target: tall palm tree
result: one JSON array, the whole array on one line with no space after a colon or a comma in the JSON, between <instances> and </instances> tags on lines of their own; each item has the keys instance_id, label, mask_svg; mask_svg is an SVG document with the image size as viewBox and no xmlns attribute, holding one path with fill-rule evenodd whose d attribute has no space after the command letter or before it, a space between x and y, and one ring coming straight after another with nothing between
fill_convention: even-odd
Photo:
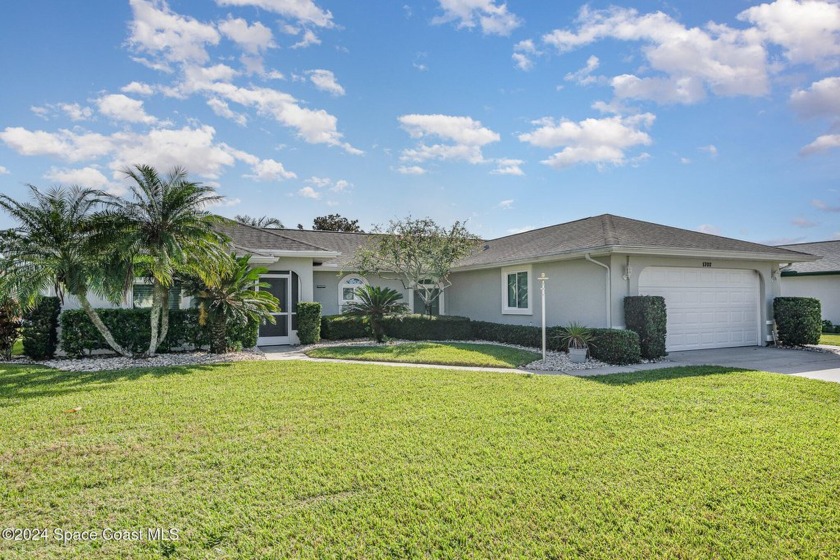
<instances>
[{"instance_id":1,"label":"tall palm tree","mask_svg":"<svg viewBox=\"0 0 840 560\"><path fill-rule=\"evenodd\" d=\"M261 267L250 268L250 256L237 257L231 254L228 266L222 268L209 279L192 278L186 282L186 290L198 303L200 325L210 324L211 344L211 352L224 353L227 349L227 325L235 323L244 324L251 321L257 322L265 320L274 323L276 318L271 314L279 311L279 300L267 291L258 288L268 288L268 284L260 281L260 275L266 273L268 269Z\"/></svg>"},{"instance_id":2,"label":"tall palm tree","mask_svg":"<svg viewBox=\"0 0 840 560\"><path fill-rule=\"evenodd\" d=\"M223 244L224 238L212 228L223 219L208 212L212 204L222 199L212 188L189 180L186 170L176 167L163 178L155 168L147 165L138 165L123 171L132 182L130 188L131 200L113 199L109 210L104 213L98 228L106 232L97 237L97 243L110 245L121 265L125 283L132 281L135 275L147 277L152 283L151 335L147 355L152 357L168 333L168 293L178 273L206 275L222 263L227 255Z\"/></svg>"},{"instance_id":3,"label":"tall palm tree","mask_svg":"<svg viewBox=\"0 0 840 560\"><path fill-rule=\"evenodd\" d=\"M283 229L284 227L283 223L277 218L262 216L258 218L252 217L248 215L235 215L234 219L239 222L258 228L268 228Z\"/></svg>"},{"instance_id":4,"label":"tall palm tree","mask_svg":"<svg viewBox=\"0 0 840 560\"><path fill-rule=\"evenodd\" d=\"M31 307L45 290L52 288L63 301L65 293L75 296L88 317L112 349L125 357L131 353L118 344L89 301L88 294L92 292L115 303L123 297L121 279L112 273L114 269L104 266L107 257L92 241L92 210L105 199L106 195L99 191L77 187L67 189L56 188L43 192L29 184L33 202L18 202L6 195L0 195L0 206L18 223L16 227L0 232L0 253L2 257L2 273L0 277L0 291L15 298L25 307Z\"/></svg>"},{"instance_id":5,"label":"tall palm tree","mask_svg":"<svg viewBox=\"0 0 840 560\"><path fill-rule=\"evenodd\" d=\"M343 314L360 317L368 321L373 338L379 343L383 342L385 337L382 325L382 320L386 315L403 314L408 311L407 305L400 301L403 296L394 289L375 286L365 285L354 290L358 300L346 305Z\"/></svg>"}]
</instances>

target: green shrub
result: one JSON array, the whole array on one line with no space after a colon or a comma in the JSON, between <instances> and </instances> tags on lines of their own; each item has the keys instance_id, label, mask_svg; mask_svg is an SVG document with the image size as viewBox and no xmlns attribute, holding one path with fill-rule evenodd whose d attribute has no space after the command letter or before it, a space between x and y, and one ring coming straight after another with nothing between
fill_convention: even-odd
<instances>
[{"instance_id":1,"label":"green shrub","mask_svg":"<svg viewBox=\"0 0 840 560\"><path fill-rule=\"evenodd\" d=\"M313 344L319 342L321 335L321 304L316 302L299 302L297 305L297 322L298 326L297 331L299 340L301 344Z\"/></svg>"},{"instance_id":2,"label":"green shrub","mask_svg":"<svg viewBox=\"0 0 840 560\"><path fill-rule=\"evenodd\" d=\"M532 347L541 348L541 328L533 326L504 324L481 321L471 321L473 339ZM560 335L559 327L549 327L547 331L547 348L560 350L559 334Z\"/></svg>"},{"instance_id":3,"label":"green shrub","mask_svg":"<svg viewBox=\"0 0 840 560\"><path fill-rule=\"evenodd\" d=\"M12 355L12 349L19 336L22 323L20 307L14 299L10 298L5 298L0 303L0 358L7 361L11 359Z\"/></svg>"},{"instance_id":4,"label":"green shrub","mask_svg":"<svg viewBox=\"0 0 840 560\"><path fill-rule=\"evenodd\" d=\"M471 320L465 317L453 316L431 316L414 314L412 315L388 316L383 319L383 325L385 333L388 337L407 340L468 340L472 338Z\"/></svg>"},{"instance_id":5,"label":"green shrub","mask_svg":"<svg viewBox=\"0 0 840 560\"><path fill-rule=\"evenodd\" d=\"M150 337L150 309L121 309L98 309L97 312L118 343L131 352L141 353L147 350ZM61 313L61 347L68 355L78 357L96 350L109 349L105 341L86 315L83 310L69 310ZM200 348L209 345L209 334L206 328L199 325L198 310L194 309L169 310L169 325L167 335L159 347L159 352L167 352L176 347ZM244 346L250 341L246 339L254 329L252 326L237 328L232 327L230 337Z\"/></svg>"},{"instance_id":6,"label":"green shrub","mask_svg":"<svg viewBox=\"0 0 840 560\"><path fill-rule=\"evenodd\" d=\"M49 359L53 357L58 345L58 336L57 331L59 315L61 311L61 300L57 297L42 297L33 309L26 313L23 320L22 331L24 354L31 359L38 360Z\"/></svg>"},{"instance_id":7,"label":"green shrub","mask_svg":"<svg viewBox=\"0 0 840 560\"><path fill-rule=\"evenodd\" d=\"M340 340L360 338L368 337L366 327L361 318L342 315L332 315L321 317L321 338L328 340Z\"/></svg>"},{"instance_id":8,"label":"green shrub","mask_svg":"<svg viewBox=\"0 0 840 560\"><path fill-rule=\"evenodd\" d=\"M639 336L636 332L630 330L614 329L592 329L594 340L589 347L590 357L614 365L621 365L639 363L641 356Z\"/></svg>"},{"instance_id":9,"label":"green shrub","mask_svg":"<svg viewBox=\"0 0 840 560\"><path fill-rule=\"evenodd\" d=\"M260 322L254 320L250 320L245 323L228 323L226 331L227 348L238 352L244 348L252 348L257 346ZM207 345L209 345L209 328L201 327L206 334L207 338Z\"/></svg>"},{"instance_id":10,"label":"green shrub","mask_svg":"<svg viewBox=\"0 0 840 560\"><path fill-rule=\"evenodd\" d=\"M776 297L774 301L774 317L777 327L779 339L784 345L798 346L808 344L818 344L821 332L821 306L819 300L814 298L796 297Z\"/></svg>"},{"instance_id":11,"label":"green shrub","mask_svg":"<svg viewBox=\"0 0 840 560\"><path fill-rule=\"evenodd\" d=\"M627 329L634 331L639 335L641 357L647 359L656 359L666 355L666 307L664 298L660 296L627 296L624 300L625 321Z\"/></svg>"}]
</instances>

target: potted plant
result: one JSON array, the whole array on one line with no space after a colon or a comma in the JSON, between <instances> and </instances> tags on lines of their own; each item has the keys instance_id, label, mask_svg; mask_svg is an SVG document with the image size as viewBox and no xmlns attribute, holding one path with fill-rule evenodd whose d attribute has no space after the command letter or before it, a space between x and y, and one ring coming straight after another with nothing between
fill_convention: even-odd
<instances>
[{"instance_id":1,"label":"potted plant","mask_svg":"<svg viewBox=\"0 0 840 560\"><path fill-rule=\"evenodd\" d=\"M572 322L568 326L564 327L562 332L559 337L562 345L568 349L569 357L573 363L582 363L586 361L589 346L592 342L594 337L590 329L576 322Z\"/></svg>"}]
</instances>

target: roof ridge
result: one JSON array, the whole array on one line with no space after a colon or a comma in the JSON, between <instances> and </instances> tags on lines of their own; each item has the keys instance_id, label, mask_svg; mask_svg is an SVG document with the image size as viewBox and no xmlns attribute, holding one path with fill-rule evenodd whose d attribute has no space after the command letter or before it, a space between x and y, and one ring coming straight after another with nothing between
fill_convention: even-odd
<instances>
[{"instance_id":1,"label":"roof ridge","mask_svg":"<svg viewBox=\"0 0 840 560\"><path fill-rule=\"evenodd\" d=\"M238 224L258 231L262 233L266 233L272 235L297 243L311 247L318 250L329 252L335 252L332 250L304 241L296 239L271 231L270 230L275 228L261 228L235 220L231 220Z\"/></svg>"},{"instance_id":2,"label":"roof ridge","mask_svg":"<svg viewBox=\"0 0 840 560\"><path fill-rule=\"evenodd\" d=\"M605 245L616 245L620 244L612 219L612 215L608 214L601 215L601 223L604 234Z\"/></svg>"},{"instance_id":3,"label":"roof ridge","mask_svg":"<svg viewBox=\"0 0 840 560\"><path fill-rule=\"evenodd\" d=\"M811 245L823 243L840 243L840 239L836 239L834 240L826 240L806 242L802 242L786 244L781 244L775 247L781 247L783 248L798 245Z\"/></svg>"}]
</instances>

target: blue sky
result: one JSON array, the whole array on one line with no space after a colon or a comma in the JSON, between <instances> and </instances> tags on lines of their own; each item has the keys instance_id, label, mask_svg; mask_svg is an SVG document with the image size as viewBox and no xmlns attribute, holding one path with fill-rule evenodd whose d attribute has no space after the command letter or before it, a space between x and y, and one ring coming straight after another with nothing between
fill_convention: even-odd
<instances>
[{"instance_id":1,"label":"blue sky","mask_svg":"<svg viewBox=\"0 0 840 560\"><path fill-rule=\"evenodd\" d=\"M26 195L25 185L84 184L118 193L125 188L120 170L134 163L186 167L196 179L215 186L227 200L218 213L278 216L289 228L330 212L357 219L366 228L408 215L429 216L443 224L466 219L471 231L488 238L607 212L752 241L778 243L840 238L840 6L836 0L814 0L590 3L481 0L435 0L396 2L301 0L114 1L65 2L30 0L5 4L0 22L0 191L20 198ZM12 225L3 215L0 227Z\"/></svg>"}]
</instances>

